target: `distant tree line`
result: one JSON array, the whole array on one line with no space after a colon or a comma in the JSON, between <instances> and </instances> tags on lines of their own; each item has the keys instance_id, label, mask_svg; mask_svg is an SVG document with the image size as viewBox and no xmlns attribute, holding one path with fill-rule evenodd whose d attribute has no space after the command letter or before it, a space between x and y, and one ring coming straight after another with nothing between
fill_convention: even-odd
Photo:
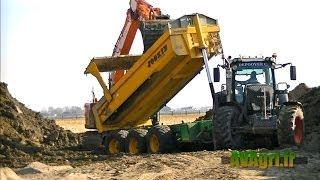
<instances>
[{"instance_id":1,"label":"distant tree line","mask_svg":"<svg viewBox=\"0 0 320 180\"><path fill-rule=\"evenodd\" d=\"M55 107L50 107L46 109L41 110L40 112L42 116L48 118L52 119L63 118L72 118L83 117L84 115L84 109L80 107L76 106L68 106L64 107L60 107L54 108ZM179 108L176 108L174 109L167 106L164 106L160 111L159 113L162 114L182 114L199 113L204 113L210 109L210 107L206 107L196 108L191 106Z\"/></svg>"},{"instance_id":2,"label":"distant tree line","mask_svg":"<svg viewBox=\"0 0 320 180\"><path fill-rule=\"evenodd\" d=\"M199 113L204 113L210 109L212 107L202 107L198 108L190 106L178 108L171 108L167 106L164 106L160 111L159 113L162 114L184 114L197 113L201 114Z\"/></svg>"},{"instance_id":3,"label":"distant tree line","mask_svg":"<svg viewBox=\"0 0 320 180\"><path fill-rule=\"evenodd\" d=\"M47 118L54 118L52 119L59 118L65 118L80 117L84 116L84 109L81 108L77 106L68 106L64 107L57 107L59 108L50 107L46 109L44 109L40 111L41 115Z\"/></svg>"}]
</instances>

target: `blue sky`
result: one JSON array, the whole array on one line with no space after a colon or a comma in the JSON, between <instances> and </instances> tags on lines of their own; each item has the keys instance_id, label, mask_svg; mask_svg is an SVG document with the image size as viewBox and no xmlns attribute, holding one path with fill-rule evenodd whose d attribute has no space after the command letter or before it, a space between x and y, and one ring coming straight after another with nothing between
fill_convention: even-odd
<instances>
[{"instance_id":1,"label":"blue sky","mask_svg":"<svg viewBox=\"0 0 320 180\"><path fill-rule=\"evenodd\" d=\"M61 106L74 105L81 106L90 99L90 92L93 86L99 96L101 95L101 89L95 79L89 75L85 76L83 72L90 59L95 56L107 56L112 54L113 47L122 28L126 15L126 11L129 7L129 1L116 1L98 0L63 0L1 0L1 80L9 84L9 89L14 96L33 109L38 110L50 106ZM221 28L221 37L225 53L234 57L241 55L259 55L270 56L273 52L277 53L279 62L293 62L297 67L298 81L289 81L289 68L280 71L278 82L286 81L293 87L303 81L309 86L320 86L318 49L320 26L318 22L320 3L316 0L299 1L295 0L262 0L258 1L250 0L205 0L189 1L177 0L173 1L167 0L149 0L150 4L161 8L164 13L170 14L172 18L177 18L183 15L198 12L217 19ZM212 104L205 73L203 71L167 105L172 107L193 106L208 106ZM140 32L138 33L130 54L142 54L142 44ZM211 69L222 61L218 57L212 59L210 63ZM221 83L215 84L216 89L220 89Z\"/></svg>"}]
</instances>

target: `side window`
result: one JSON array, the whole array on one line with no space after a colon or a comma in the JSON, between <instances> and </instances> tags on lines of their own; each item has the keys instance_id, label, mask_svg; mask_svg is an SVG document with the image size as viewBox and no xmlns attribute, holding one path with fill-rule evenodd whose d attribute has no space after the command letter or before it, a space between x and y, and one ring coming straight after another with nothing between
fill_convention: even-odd
<instances>
[{"instance_id":1,"label":"side window","mask_svg":"<svg viewBox=\"0 0 320 180\"><path fill-rule=\"evenodd\" d=\"M273 84L272 75L271 68L268 68L264 70L265 74L265 83L269 85L272 85Z\"/></svg>"},{"instance_id":2,"label":"side window","mask_svg":"<svg viewBox=\"0 0 320 180\"><path fill-rule=\"evenodd\" d=\"M243 103L244 93L244 85L238 84L236 84L235 87L235 98L236 102L241 103Z\"/></svg>"}]
</instances>

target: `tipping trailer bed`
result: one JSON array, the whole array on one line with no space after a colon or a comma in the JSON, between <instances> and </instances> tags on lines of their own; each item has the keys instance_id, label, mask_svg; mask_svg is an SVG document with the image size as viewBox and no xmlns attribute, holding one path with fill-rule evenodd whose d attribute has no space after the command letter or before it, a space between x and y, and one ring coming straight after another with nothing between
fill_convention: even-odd
<instances>
[{"instance_id":1,"label":"tipping trailer bed","mask_svg":"<svg viewBox=\"0 0 320 180\"><path fill-rule=\"evenodd\" d=\"M98 102L93 104L91 115L89 121L94 122L94 126L90 126L101 132L118 129L127 129L143 125L154 114L170 100L191 80L202 70L203 64L201 50L204 43L209 58L220 53L222 48L219 36L219 28L216 20L200 14L194 14L192 15L187 15L168 23L167 29L163 34L145 53L140 56L132 56L128 55L116 57L107 57L93 58L86 69L85 74L89 73L96 77L103 89L104 95ZM110 89L108 89L100 74L102 72L113 71L119 69L123 69L127 70L126 74Z\"/></svg>"}]
</instances>

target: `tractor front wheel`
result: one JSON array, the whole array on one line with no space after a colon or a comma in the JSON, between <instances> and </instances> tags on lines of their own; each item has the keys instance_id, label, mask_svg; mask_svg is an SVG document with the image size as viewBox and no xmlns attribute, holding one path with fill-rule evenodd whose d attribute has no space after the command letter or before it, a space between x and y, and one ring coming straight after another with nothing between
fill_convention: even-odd
<instances>
[{"instance_id":1,"label":"tractor front wheel","mask_svg":"<svg viewBox=\"0 0 320 180\"><path fill-rule=\"evenodd\" d=\"M236 149L241 148L243 143L243 139L241 134L234 134L232 128L240 126L240 122L239 122L241 119L240 115L240 111L236 107L232 106L223 106L219 108L218 108L215 114L214 121L213 119L214 137L214 148L217 149Z\"/></svg>"}]
</instances>

